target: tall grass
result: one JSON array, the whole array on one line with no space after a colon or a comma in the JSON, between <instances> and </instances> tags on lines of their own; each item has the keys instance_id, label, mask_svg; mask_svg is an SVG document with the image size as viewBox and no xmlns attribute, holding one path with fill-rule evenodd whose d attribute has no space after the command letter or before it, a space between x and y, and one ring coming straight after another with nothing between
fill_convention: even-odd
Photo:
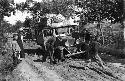
<instances>
[{"instance_id":1,"label":"tall grass","mask_svg":"<svg viewBox=\"0 0 125 81\"><path fill-rule=\"evenodd\" d=\"M0 77L1 80L1 77L6 77L9 73L10 75L14 68L13 65L13 60L12 55L13 53L11 48L9 48L7 47L11 45L8 44L10 44L7 39L6 37L2 36L0 38L1 38L0 43L0 74L1 72Z\"/></svg>"}]
</instances>

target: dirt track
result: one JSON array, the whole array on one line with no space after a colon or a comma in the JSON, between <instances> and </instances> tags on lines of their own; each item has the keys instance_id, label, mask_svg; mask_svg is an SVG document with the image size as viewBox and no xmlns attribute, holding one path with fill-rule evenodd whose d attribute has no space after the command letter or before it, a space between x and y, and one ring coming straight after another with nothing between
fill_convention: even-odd
<instances>
[{"instance_id":1,"label":"dirt track","mask_svg":"<svg viewBox=\"0 0 125 81\"><path fill-rule=\"evenodd\" d=\"M125 81L125 68L117 68L116 65L114 65L110 63L107 64L108 67L109 68L104 70L102 69L94 62L90 65L86 71L84 68L85 62L83 61L79 61L67 60L67 61L54 66L49 64L50 63L44 62L46 63L37 62L33 62L31 58L29 57L28 57L22 61L13 72L15 77L13 81Z\"/></svg>"},{"instance_id":2,"label":"dirt track","mask_svg":"<svg viewBox=\"0 0 125 81\"><path fill-rule=\"evenodd\" d=\"M36 63L31 60L30 58L27 58L23 60L17 67L14 71L13 73L15 77L14 76L14 81L63 81L63 77L62 79L58 74L55 74L57 73L49 69L45 66L40 64L41 63Z\"/></svg>"}]
</instances>

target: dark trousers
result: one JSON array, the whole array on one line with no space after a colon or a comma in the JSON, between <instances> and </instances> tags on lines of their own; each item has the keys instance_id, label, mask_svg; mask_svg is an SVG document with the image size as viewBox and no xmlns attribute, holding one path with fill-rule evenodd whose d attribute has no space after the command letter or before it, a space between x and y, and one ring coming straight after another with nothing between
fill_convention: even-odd
<instances>
[{"instance_id":1,"label":"dark trousers","mask_svg":"<svg viewBox=\"0 0 125 81\"><path fill-rule=\"evenodd\" d=\"M25 55L24 50L21 50L20 55L21 58L25 58Z\"/></svg>"},{"instance_id":2,"label":"dark trousers","mask_svg":"<svg viewBox=\"0 0 125 81\"><path fill-rule=\"evenodd\" d=\"M18 44L21 49L20 57L23 58L25 58L25 54L24 50L23 43L21 39L18 39L17 42Z\"/></svg>"},{"instance_id":3,"label":"dark trousers","mask_svg":"<svg viewBox=\"0 0 125 81\"><path fill-rule=\"evenodd\" d=\"M12 56L13 60L13 66L16 67L17 65L18 63L19 65L19 58L18 60L17 56L15 56L14 52Z\"/></svg>"}]
</instances>

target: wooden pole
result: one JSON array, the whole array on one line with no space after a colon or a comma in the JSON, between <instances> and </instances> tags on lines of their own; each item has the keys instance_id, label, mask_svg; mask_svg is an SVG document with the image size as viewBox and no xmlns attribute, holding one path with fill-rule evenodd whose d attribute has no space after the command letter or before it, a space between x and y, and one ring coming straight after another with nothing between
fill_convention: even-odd
<instances>
[{"instance_id":1,"label":"wooden pole","mask_svg":"<svg viewBox=\"0 0 125 81\"><path fill-rule=\"evenodd\" d=\"M83 53L85 53L85 51L81 51L83 52L79 52L66 55L66 57L68 57L76 55Z\"/></svg>"}]
</instances>

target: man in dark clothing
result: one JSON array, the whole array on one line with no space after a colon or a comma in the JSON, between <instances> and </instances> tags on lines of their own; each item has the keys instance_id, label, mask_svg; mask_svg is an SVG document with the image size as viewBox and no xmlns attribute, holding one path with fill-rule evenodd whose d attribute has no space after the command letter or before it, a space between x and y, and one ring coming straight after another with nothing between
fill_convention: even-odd
<instances>
[{"instance_id":1,"label":"man in dark clothing","mask_svg":"<svg viewBox=\"0 0 125 81\"><path fill-rule=\"evenodd\" d=\"M80 51L78 52L88 50L88 45L89 47L88 43L89 45L91 38L91 34L85 29L83 29L83 31L79 33L80 39L77 39L76 43L77 51ZM78 36L77 35L77 37L78 37Z\"/></svg>"},{"instance_id":2,"label":"man in dark clothing","mask_svg":"<svg viewBox=\"0 0 125 81\"><path fill-rule=\"evenodd\" d=\"M20 57L22 58L25 58L25 56L23 44L23 40L21 38L22 32L23 34L22 30L19 30L18 35L18 37L17 42L21 50L21 51L20 55L21 53Z\"/></svg>"},{"instance_id":3,"label":"man in dark clothing","mask_svg":"<svg viewBox=\"0 0 125 81\"><path fill-rule=\"evenodd\" d=\"M97 41L95 37L95 36L92 35L89 31L85 30L84 34L81 35L84 35L84 38L86 45L87 50L86 48L87 56L87 63L88 61L87 65L88 67L91 61L92 60L96 61L102 68L106 68L105 67L102 60L99 56L98 54L98 50L99 44L95 41Z\"/></svg>"},{"instance_id":4,"label":"man in dark clothing","mask_svg":"<svg viewBox=\"0 0 125 81\"><path fill-rule=\"evenodd\" d=\"M46 50L49 55L50 59L50 63L53 64L55 64L56 63L53 55L54 53L54 44L56 40L56 38L54 37L49 37L45 43Z\"/></svg>"},{"instance_id":5,"label":"man in dark clothing","mask_svg":"<svg viewBox=\"0 0 125 81\"><path fill-rule=\"evenodd\" d=\"M91 41L88 47L90 48L87 50L88 54L87 56L88 60L87 58L88 62L87 66L89 66L89 65L92 60L98 63L98 65L102 67L102 68L106 68L105 67L101 58L99 57L98 52L98 48L99 46L97 42L95 41Z\"/></svg>"}]
</instances>

